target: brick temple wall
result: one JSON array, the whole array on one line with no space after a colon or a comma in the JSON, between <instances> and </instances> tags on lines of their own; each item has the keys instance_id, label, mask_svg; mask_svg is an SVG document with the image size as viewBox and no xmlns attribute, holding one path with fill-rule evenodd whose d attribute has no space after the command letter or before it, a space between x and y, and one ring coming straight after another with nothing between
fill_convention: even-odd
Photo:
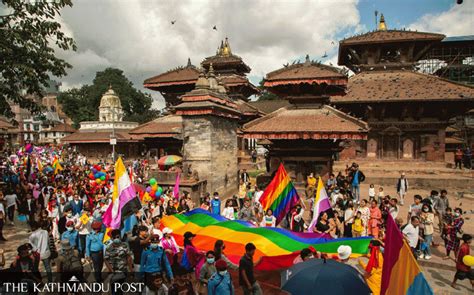
<instances>
[{"instance_id":1,"label":"brick temple wall","mask_svg":"<svg viewBox=\"0 0 474 295\"><path fill-rule=\"evenodd\" d=\"M207 189L210 193L217 191L222 195L234 192L237 188L238 163L237 158L238 147L237 146L237 136L236 131L238 126L236 121L229 120L224 118L216 117L193 116L193 117L183 117L183 148L184 164L191 164L191 168L198 171L201 180L207 179Z\"/></svg>"}]
</instances>

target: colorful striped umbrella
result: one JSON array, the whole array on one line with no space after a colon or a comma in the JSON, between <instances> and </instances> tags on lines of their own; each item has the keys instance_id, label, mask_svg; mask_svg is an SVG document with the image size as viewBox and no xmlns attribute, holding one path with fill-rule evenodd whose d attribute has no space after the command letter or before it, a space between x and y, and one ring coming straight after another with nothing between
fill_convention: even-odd
<instances>
[{"instance_id":1,"label":"colorful striped umbrella","mask_svg":"<svg viewBox=\"0 0 474 295\"><path fill-rule=\"evenodd\" d=\"M166 166L169 166L174 165L182 160L183 159L179 156L173 155L168 155L160 158L157 163L158 163L159 167L162 168Z\"/></svg>"}]
</instances>

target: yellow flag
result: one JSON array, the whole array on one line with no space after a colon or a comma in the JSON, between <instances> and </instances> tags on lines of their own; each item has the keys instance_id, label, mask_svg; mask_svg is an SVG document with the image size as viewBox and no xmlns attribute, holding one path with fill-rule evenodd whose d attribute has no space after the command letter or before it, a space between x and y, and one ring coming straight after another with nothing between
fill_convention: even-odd
<instances>
[{"instance_id":1,"label":"yellow flag","mask_svg":"<svg viewBox=\"0 0 474 295\"><path fill-rule=\"evenodd\" d=\"M84 225L88 223L90 219L88 215L87 217L87 214L83 214L80 218L80 220Z\"/></svg>"}]
</instances>

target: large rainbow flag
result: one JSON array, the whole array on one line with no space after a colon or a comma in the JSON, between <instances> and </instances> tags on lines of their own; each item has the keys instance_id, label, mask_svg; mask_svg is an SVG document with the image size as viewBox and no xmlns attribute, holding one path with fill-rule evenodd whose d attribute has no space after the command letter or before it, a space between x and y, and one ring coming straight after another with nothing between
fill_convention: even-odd
<instances>
[{"instance_id":1,"label":"large rainbow flag","mask_svg":"<svg viewBox=\"0 0 474 295\"><path fill-rule=\"evenodd\" d=\"M131 182L130 177L125 167L121 158L119 158L115 164L115 176L112 197L112 202L107 209L103 216L103 222L106 227L110 229L119 229L122 222L129 216L133 214L141 208L140 200L137 196L134 187Z\"/></svg>"},{"instance_id":2,"label":"large rainbow flag","mask_svg":"<svg viewBox=\"0 0 474 295\"><path fill-rule=\"evenodd\" d=\"M57 157L58 156L54 156L54 158L52 164L52 165L54 169L54 174L55 174L59 173L57 172L63 170L63 168L60 163Z\"/></svg>"},{"instance_id":3,"label":"large rainbow flag","mask_svg":"<svg viewBox=\"0 0 474 295\"><path fill-rule=\"evenodd\" d=\"M202 209L195 209L185 214L179 214L162 217L162 227L168 227L173 230L173 235L179 245L183 247L183 236L185 232L189 231L197 235L193 240L193 244L200 250L205 251L212 250L217 240L223 240L225 244L225 255L236 264L245 251L245 244L252 242L256 247L255 260L263 256L262 262L255 268L259 270L272 270L286 268L292 265L294 259L302 249L312 246L318 251L331 254L337 253L337 248L341 245L350 245L354 256L367 254L371 237L355 238L332 239L323 234L311 233L299 233L280 228L268 227L256 227L247 222L238 220L229 220L219 215L214 215Z\"/></svg>"},{"instance_id":4,"label":"large rainbow flag","mask_svg":"<svg viewBox=\"0 0 474 295\"><path fill-rule=\"evenodd\" d=\"M421 269L414 257L410 248L394 221L390 214L387 216L387 225L384 254L384 259L382 273L381 295L429 294L433 294L432 290L425 278Z\"/></svg>"},{"instance_id":5,"label":"large rainbow flag","mask_svg":"<svg viewBox=\"0 0 474 295\"><path fill-rule=\"evenodd\" d=\"M279 224L280 222L291 209L293 207L299 202L299 196L286 171L282 163L280 165L274 177L263 193L259 200L262 205L264 211L271 209L273 212L273 214L276 218L276 224Z\"/></svg>"}]
</instances>

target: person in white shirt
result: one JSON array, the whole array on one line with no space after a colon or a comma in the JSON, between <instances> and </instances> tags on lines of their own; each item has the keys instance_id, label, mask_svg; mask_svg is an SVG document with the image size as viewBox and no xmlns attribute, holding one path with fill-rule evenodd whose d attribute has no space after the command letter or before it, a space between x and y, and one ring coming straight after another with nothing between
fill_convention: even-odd
<instances>
[{"instance_id":1,"label":"person in white shirt","mask_svg":"<svg viewBox=\"0 0 474 295\"><path fill-rule=\"evenodd\" d=\"M398 216L399 209L398 204L398 199L396 198L392 198L391 200L390 198L390 203L389 212L393 219L395 220Z\"/></svg>"},{"instance_id":2,"label":"person in white shirt","mask_svg":"<svg viewBox=\"0 0 474 295\"><path fill-rule=\"evenodd\" d=\"M273 211L270 209L268 209L266 213L261 222L260 226L263 227L275 227L276 225L276 218L277 217L273 216Z\"/></svg>"},{"instance_id":3,"label":"person in white shirt","mask_svg":"<svg viewBox=\"0 0 474 295\"><path fill-rule=\"evenodd\" d=\"M8 193L10 194L5 195L6 205L6 209L9 222L10 220L10 225L14 225L14 214L16 206L18 199L17 195L12 191Z\"/></svg>"},{"instance_id":4,"label":"person in white shirt","mask_svg":"<svg viewBox=\"0 0 474 295\"><path fill-rule=\"evenodd\" d=\"M369 195L369 201L375 200L376 193L375 190L374 184L370 184L368 193Z\"/></svg>"},{"instance_id":5,"label":"person in white shirt","mask_svg":"<svg viewBox=\"0 0 474 295\"><path fill-rule=\"evenodd\" d=\"M51 254L49 246L49 236L48 231L42 229L38 223L33 219L30 223L32 230L32 232L29 238L29 242L32 246L34 251L38 252L40 254L40 258L43 263L45 269L48 277L48 282L52 282L52 274L50 256Z\"/></svg>"},{"instance_id":6,"label":"person in white shirt","mask_svg":"<svg viewBox=\"0 0 474 295\"><path fill-rule=\"evenodd\" d=\"M420 236L419 235L419 228L420 220L418 216L412 216L411 218L411 222L405 226L405 227L402 231L403 234L407 240L410 247L411 248L414 255L415 259L417 258L416 251L416 247L418 243L419 240L422 240Z\"/></svg>"},{"instance_id":7,"label":"person in white shirt","mask_svg":"<svg viewBox=\"0 0 474 295\"><path fill-rule=\"evenodd\" d=\"M232 200L230 199L226 201L226 205L222 213L222 217L223 216L228 219L233 220L235 219L233 204Z\"/></svg>"}]
</instances>

